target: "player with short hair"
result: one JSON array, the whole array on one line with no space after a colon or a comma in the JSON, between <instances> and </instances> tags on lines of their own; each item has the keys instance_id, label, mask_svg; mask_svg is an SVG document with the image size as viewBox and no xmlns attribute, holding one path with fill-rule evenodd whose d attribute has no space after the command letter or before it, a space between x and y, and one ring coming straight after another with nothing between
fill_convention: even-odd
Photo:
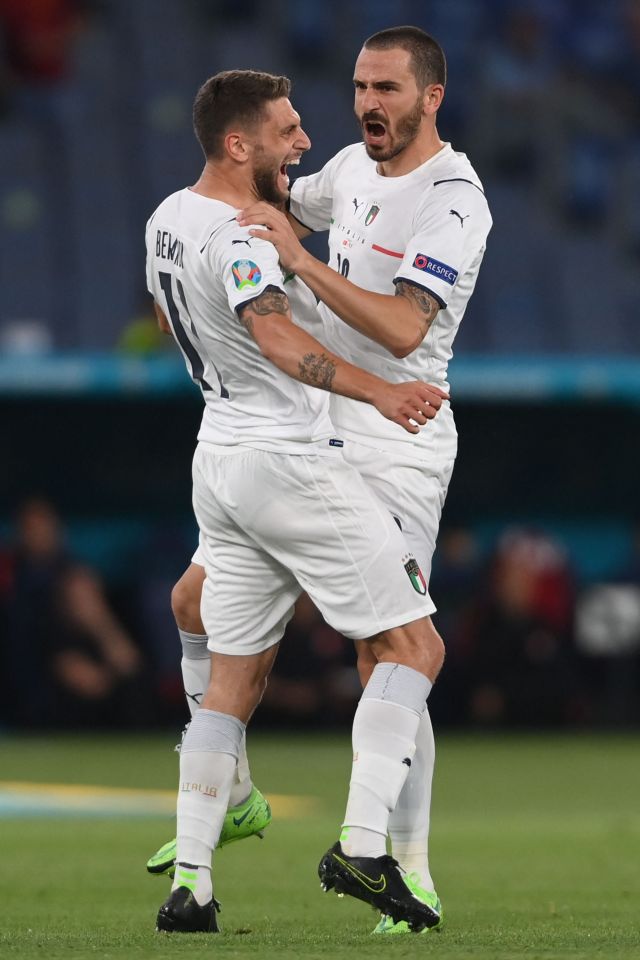
<instances>
[{"instance_id":1,"label":"player with short hair","mask_svg":"<svg viewBox=\"0 0 640 960\"><path fill-rule=\"evenodd\" d=\"M211 881L211 855L220 838L247 724L262 695L282 635L298 594L305 589L331 625L347 636L370 643L376 663L357 710L353 728L354 758L345 823L350 832L348 852L337 842L320 862L323 883L370 903L418 931L439 921L439 914L415 894L411 882L383 849L387 825L415 753L415 739L428 695L442 663L444 646L427 619L433 608L417 563L392 517L344 458L328 414L328 393L339 393L372 406L407 432L416 433L434 416L448 394L421 382L390 382L345 361L326 348L303 327L317 325L315 298L300 280L282 271L275 247L237 224L238 211L260 198L280 204L288 194L287 168L311 145L289 100L289 80L251 71L230 71L211 77L199 91L194 108L195 129L205 153L205 166L197 183L166 198L147 223L147 279L160 321L172 329L193 379L202 386L205 408L193 464L193 499L206 571L200 610L211 653L211 681L183 739L180 756L176 869L171 894L158 913L158 930L182 932L217 931L217 908Z\"/></svg>"},{"instance_id":2,"label":"player with short hair","mask_svg":"<svg viewBox=\"0 0 640 960\"><path fill-rule=\"evenodd\" d=\"M440 139L435 123L446 85L446 61L441 46L421 29L407 25L381 31L365 41L354 69L355 111L364 141L341 150L319 173L294 181L289 206L299 238L313 231L329 230L329 266L318 261L300 245L284 215L262 203L243 212L240 224L263 223L269 231L251 229L252 236L270 239L277 246L281 262L303 280L319 298L327 343L352 362L395 383L407 377L426 379L448 391L447 372L453 341L476 282L492 222L481 182L467 158ZM457 450L457 437L451 405L446 401L436 419L417 435L409 435L357 400L334 395L330 413L348 461L354 465L398 521L428 583L439 524ZM429 815L435 751L429 713L425 710L419 729L416 755L389 825L392 852L428 903L441 912L428 862ZM376 663L371 647L357 642L361 680L365 685ZM376 933L405 933L408 926L383 915ZM348 834L342 848L350 850Z\"/></svg>"}]
</instances>

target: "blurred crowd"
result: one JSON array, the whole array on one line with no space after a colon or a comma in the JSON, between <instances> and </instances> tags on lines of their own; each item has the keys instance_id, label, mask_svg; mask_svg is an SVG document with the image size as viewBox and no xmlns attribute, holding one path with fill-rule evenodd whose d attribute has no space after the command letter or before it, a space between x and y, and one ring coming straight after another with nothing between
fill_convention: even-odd
<instances>
[{"instance_id":1,"label":"blurred crowd","mask_svg":"<svg viewBox=\"0 0 640 960\"><path fill-rule=\"evenodd\" d=\"M267 5L245 0L241 15L229 0L0 0L0 226L7 240L0 258L0 340L11 349L159 348L148 327L140 327L144 222L161 198L195 179L201 160L189 123L193 94L203 79L222 68L249 67L290 73L294 80L293 97L314 144L301 169L309 173L358 135L352 115L351 70L364 37L391 23L415 23L438 37L448 56L450 82L440 121L440 133L469 155L484 181L496 224L471 310L458 339L457 352L625 352L640 345L637 317L640 246L640 7L636 0L490 0L396 0L391 9L385 0L283 0ZM593 285L584 283L586 264L606 289L607 328L592 303Z\"/></svg>"},{"instance_id":2,"label":"blurred crowd","mask_svg":"<svg viewBox=\"0 0 640 960\"><path fill-rule=\"evenodd\" d=\"M483 552L470 529L443 529L430 588L439 610L434 619L446 642L447 661L431 699L434 723L477 728L617 726L640 723L640 545L609 583L580 585L561 544L542 531L505 529L489 552ZM188 715L181 688L179 642L171 621L169 602L170 581L154 578L152 558L126 586L111 583L69 551L63 522L50 502L32 498L19 506L12 529L0 549L0 724L12 729L85 728L140 728L181 723ZM304 594L284 637L276 666L256 721L262 724L337 726L350 720L360 693L351 644L327 625Z\"/></svg>"},{"instance_id":3,"label":"blurred crowd","mask_svg":"<svg viewBox=\"0 0 640 960\"><path fill-rule=\"evenodd\" d=\"M47 501L34 499L23 503L18 511L12 536L0 555L0 657L1 661L3 720L19 728L46 728L50 726L92 727L137 725L145 722L145 709L150 702L149 675L145 676L145 662L141 650L114 611L100 575L68 553L60 517Z\"/></svg>"},{"instance_id":4,"label":"blurred crowd","mask_svg":"<svg viewBox=\"0 0 640 960\"><path fill-rule=\"evenodd\" d=\"M289 73L294 79L293 100L314 143L300 173L311 172L358 134L352 115L351 67L363 38L393 23L414 23L432 33L446 48L450 78L439 133L469 155L485 184L495 222L477 289L456 343L456 353L632 354L640 348L640 7L638 0L421 0L279 0L266 4L217 0L0 0L0 351L117 350L144 355L164 349L144 286L144 222L161 198L196 178L201 160L189 123L193 94L204 78L221 69L249 67ZM447 528L445 515L430 586L449 655L431 702L435 722L486 727L521 725L614 725L640 722L640 544L599 583L582 579L564 542L546 529L503 528L486 540L470 527ZM19 728L178 724L186 714L180 683L180 649L169 606L170 589L189 557L189 546L180 541L140 543L134 571L120 577L70 546L69 525L47 498L20 503L11 523L3 509L0 530L0 725ZM326 625L304 596L289 627L260 714L265 723L339 724L351 716L359 691L351 645Z\"/></svg>"}]
</instances>

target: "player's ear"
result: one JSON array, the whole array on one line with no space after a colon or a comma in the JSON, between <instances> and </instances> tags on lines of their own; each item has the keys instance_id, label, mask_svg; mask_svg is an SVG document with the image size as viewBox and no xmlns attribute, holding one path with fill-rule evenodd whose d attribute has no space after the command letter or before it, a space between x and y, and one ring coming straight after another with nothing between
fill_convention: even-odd
<instances>
[{"instance_id":1,"label":"player's ear","mask_svg":"<svg viewBox=\"0 0 640 960\"><path fill-rule=\"evenodd\" d=\"M440 84L430 84L425 87L423 97L424 113L430 117L436 114L441 104L444 97L444 87Z\"/></svg>"},{"instance_id":2,"label":"player's ear","mask_svg":"<svg viewBox=\"0 0 640 960\"><path fill-rule=\"evenodd\" d=\"M248 142L242 133L229 133L225 136L224 143L226 153L234 160L240 163L244 163L248 161L250 156L250 150Z\"/></svg>"}]
</instances>

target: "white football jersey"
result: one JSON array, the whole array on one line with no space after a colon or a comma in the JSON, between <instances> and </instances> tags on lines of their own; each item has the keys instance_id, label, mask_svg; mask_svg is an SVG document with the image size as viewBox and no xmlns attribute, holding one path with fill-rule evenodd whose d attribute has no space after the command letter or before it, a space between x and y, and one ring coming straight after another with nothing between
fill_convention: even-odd
<instances>
[{"instance_id":1,"label":"white football jersey","mask_svg":"<svg viewBox=\"0 0 640 960\"><path fill-rule=\"evenodd\" d=\"M186 188L165 198L147 223L146 233L148 289L167 317L192 379L202 387L205 407L198 440L222 446L246 445L262 449L296 453L322 452L335 432L329 418L329 394L294 380L262 355L258 346L238 317L237 310L272 286L288 295L294 322L317 331L318 312L314 296L300 280L283 275L274 245L252 237L236 223L237 210L225 203L204 197Z\"/></svg>"},{"instance_id":2,"label":"white football jersey","mask_svg":"<svg viewBox=\"0 0 640 960\"><path fill-rule=\"evenodd\" d=\"M475 285L492 221L481 183L465 155L456 152L446 143L434 157L404 176L384 177L377 172L377 163L368 157L362 142L343 149L317 174L296 180L292 187L290 209L295 218L314 231L329 230L330 265L363 289L384 294L394 294L394 284L401 279L426 289L442 306L421 345L406 358L396 359L383 347L346 325L322 303L319 308L325 322L328 346L353 363L393 382L418 379L447 388L447 369L454 338ZM337 434L363 441L367 438L385 449L413 443L415 453L427 455L434 434L427 424L415 437L381 416L376 409L357 401L336 397L332 401L332 417Z\"/></svg>"}]
</instances>

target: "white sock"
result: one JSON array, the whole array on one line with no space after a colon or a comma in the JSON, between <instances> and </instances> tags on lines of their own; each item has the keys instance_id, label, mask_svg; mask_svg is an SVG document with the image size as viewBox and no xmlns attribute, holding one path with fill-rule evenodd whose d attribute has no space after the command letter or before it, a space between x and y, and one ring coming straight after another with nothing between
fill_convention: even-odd
<instances>
[{"instance_id":1,"label":"white sock","mask_svg":"<svg viewBox=\"0 0 640 960\"><path fill-rule=\"evenodd\" d=\"M181 668L186 699L192 717L194 716L208 687L210 679L210 666L211 656L207 646L208 636L192 634L179 630L183 654L181 662Z\"/></svg>"},{"instance_id":2,"label":"white sock","mask_svg":"<svg viewBox=\"0 0 640 960\"><path fill-rule=\"evenodd\" d=\"M208 640L207 635L198 635L179 630L183 653L181 667L186 699L192 718L195 714L209 685L211 670L211 657L207 646ZM246 750L246 737L243 737L238 758L238 763L230 796L230 806L236 806L244 802L249 796L253 787Z\"/></svg>"},{"instance_id":3,"label":"white sock","mask_svg":"<svg viewBox=\"0 0 640 960\"><path fill-rule=\"evenodd\" d=\"M245 725L233 716L201 708L193 717L180 751L180 783L177 806L177 832L176 875L172 889L181 885L181 872L195 873L194 895L200 904L208 902L212 897L210 873L212 852L219 838L227 808L241 741L245 730Z\"/></svg>"},{"instance_id":4,"label":"white sock","mask_svg":"<svg viewBox=\"0 0 640 960\"><path fill-rule=\"evenodd\" d=\"M355 714L352 737L354 756L347 806L341 839L343 851L350 856L379 856L385 854L389 817L396 804L413 759L418 728L431 683L426 676L409 667L391 663L378 663L365 689Z\"/></svg>"},{"instance_id":5,"label":"white sock","mask_svg":"<svg viewBox=\"0 0 640 960\"><path fill-rule=\"evenodd\" d=\"M185 863L176 863L175 874L171 890L183 886L191 890L197 903L202 906L212 900L213 892L211 874L211 867L201 866Z\"/></svg>"},{"instance_id":6,"label":"white sock","mask_svg":"<svg viewBox=\"0 0 640 960\"><path fill-rule=\"evenodd\" d=\"M249 796L253 788L246 749L246 733L242 739L240 747L236 769L234 775L234 781L231 790L229 803L231 807L237 806L244 802Z\"/></svg>"},{"instance_id":7,"label":"white sock","mask_svg":"<svg viewBox=\"0 0 640 960\"><path fill-rule=\"evenodd\" d=\"M429 713L426 707L417 732L415 755L397 803L389 818L389 831L392 853L406 873L418 873L420 886L425 890L434 891L434 884L429 870L428 847L432 782L435 758L435 745Z\"/></svg>"},{"instance_id":8,"label":"white sock","mask_svg":"<svg viewBox=\"0 0 640 960\"><path fill-rule=\"evenodd\" d=\"M365 828L354 826L343 826L340 836L341 847L348 856L369 857L373 858L383 856L386 852L386 838L380 834Z\"/></svg>"}]
</instances>

